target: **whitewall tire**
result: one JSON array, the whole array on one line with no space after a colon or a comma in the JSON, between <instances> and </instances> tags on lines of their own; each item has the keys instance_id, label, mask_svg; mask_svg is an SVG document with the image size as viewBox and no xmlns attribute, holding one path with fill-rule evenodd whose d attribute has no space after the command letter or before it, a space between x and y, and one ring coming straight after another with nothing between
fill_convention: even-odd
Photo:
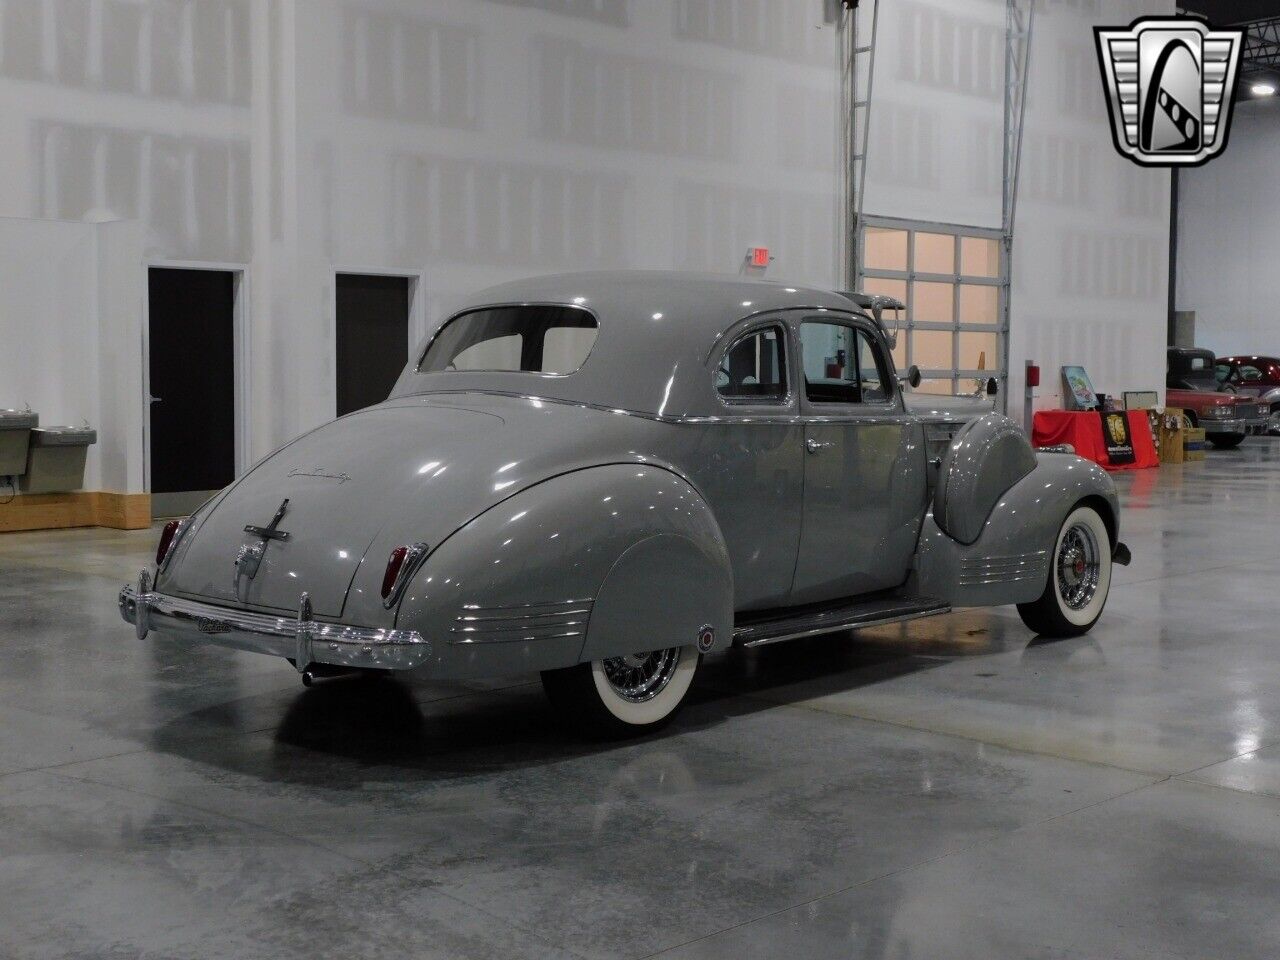
<instances>
[{"instance_id":1,"label":"whitewall tire","mask_svg":"<svg viewBox=\"0 0 1280 960\"><path fill-rule=\"evenodd\" d=\"M544 687L553 704L585 732L592 735L612 737L634 735L655 729L670 721L684 701L700 659L697 649L691 645L642 652L622 657L607 658L560 670L544 671L541 676Z\"/></svg>"},{"instance_id":2,"label":"whitewall tire","mask_svg":"<svg viewBox=\"0 0 1280 960\"><path fill-rule=\"evenodd\" d=\"M1106 525L1096 509L1083 504L1071 511L1060 526L1050 557L1050 568L1044 592L1036 601L1018 605L1018 610L1025 624L1038 634L1048 637L1070 637L1087 633L1101 615L1108 597L1113 567L1113 547Z\"/></svg>"}]
</instances>

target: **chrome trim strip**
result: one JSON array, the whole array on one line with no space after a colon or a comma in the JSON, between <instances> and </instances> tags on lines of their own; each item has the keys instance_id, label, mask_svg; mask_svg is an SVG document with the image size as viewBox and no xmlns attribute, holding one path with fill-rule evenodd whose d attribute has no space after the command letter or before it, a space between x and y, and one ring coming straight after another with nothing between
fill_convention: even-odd
<instances>
[{"instance_id":1,"label":"chrome trim strip","mask_svg":"<svg viewBox=\"0 0 1280 960\"><path fill-rule=\"evenodd\" d=\"M1049 551L1041 550L1024 554L987 557L969 557L961 559L958 582L960 586L983 586L1002 583L1014 583L1039 578L1045 575Z\"/></svg>"},{"instance_id":2,"label":"chrome trim strip","mask_svg":"<svg viewBox=\"0 0 1280 960\"><path fill-rule=\"evenodd\" d=\"M856 621L843 624L836 622L800 631L746 641L739 644L745 648L752 648L779 642L827 633L836 632L846 629L858 629L919 619L951 612L950 604L933 609L925 609L907 613L891 615L876 619Z\"/></svg>"},{"instance_id":3,"label":"chrome trim strip","mask_svg":"<svg viewBox=\"0 0 1280 960\"><path fill-rule=\"evenodd\" d=\"M459 622L482 623L512 623L517 621L540 620L551 618L590 613L590 606L585 606L580 608L554 612L491 616L460 615L454 619ZM527 624L532 627L538 624Z\"/></svg>"},{"instance_id":4,"label":"chrome trim strip","mask_svg":"<svg viewBox=\"0 0 1280 960\"><path fill-rule=\"evenodd\" d=\"M458 626L450 627L450 633L459 634L480 635L508 633L512 631L543 631L552 629L585 626L587 621L583 619L576 620L556 620L539 624L515 623L510 625Z\"/></svg>"},{"instance_id":5,"label":"chrome trim strip","mask_svg":"<svg viewBox=\"0 0 1280 960\"><path fill-rule=\"evenodd\" d=\"M477 604L463 604L462 609L466 610L489 611L498 611L524 609L552 606L560 606L576 604L590 604L594 601L590 597L581 599L574 599L517 604L488 607L483 607Z\"/></svg>"},{"instance_id":6,"label":"chrome trim strip","mask_svg":"<svg viewBox=\"0 0 1280 960\"><path fill-rule=\"evenodd\" d=\"M631 409L619 408L584 401L533 395L519 392L488 389L467 389L463 390L437 390L421 391L392 398L398 400L431 396L476 394L550 403L648 420L667 424L728 425L755 423L791 426L812 423L915 423L940 422L961 424L965 422L952 417L940 419L903 410L894 403L871 406L872 410L885 410L885 415L868 415L826 416L789 413L785 414L771 414L757 410L748 415L726 416L681 416L661 415Z\"/></svg>"},{"instance_id":7,"label":"chrome trim strip","mask_svg":"<svg viewBox=\"0 0 1280 960\"><path fill-rule=\"evenodd\" d=\"M450 644L501 643L550 640L584 635L593 604L592 600L563 600L495 607L482 607L476 604L465 604L449 629L447 640Z\"/></svg>"},{"instance_id":8,"label":"chrome trim strip","mask_svg":"<svg viewBox=\"0 0 1280 960\"><path fill-rule=\"evenodd\" d=\"M359 626L319 621L309 618L310 599L303 594L297 617L265 614L217 606L127 586L119 592L118 605L123 620L135 625L141 639L151 630L178 637L295 659L309 655L311 662L357 667L396 670L413 669L431 658L431 643L416 631ZM139 587L148 584L148 578L140 577ZM309 664L299 664L300 670Z\"/></svg>"},{"instance_id":9,"label":"chrome trim strip","mask_svg":"<svg viewBox=\"0 0 1280 960\"><path fill-rule=\"evenodd\" d=\"M505 637L470 636L458 639L450 638L448 642L453 645L483 644L542 641L583 636L583 631L574 630L557 633L551 633L531 634Z\"/></svg>"}]
</instances>

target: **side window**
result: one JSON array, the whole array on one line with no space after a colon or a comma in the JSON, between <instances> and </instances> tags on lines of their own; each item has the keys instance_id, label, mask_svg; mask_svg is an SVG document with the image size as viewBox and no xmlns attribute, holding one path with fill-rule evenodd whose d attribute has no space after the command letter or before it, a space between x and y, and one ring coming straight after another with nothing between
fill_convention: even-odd
<instances>
[{"instance_id":1,"label":"side window","mask_svg":"<svg viewBox=\"0 0 1280 960\"><path fill-rule=\"evenodd\" d=\"M818 321L805 321L801 327L801 334L807 397L811 402L868 403L884 403L892 397L892 389L886 367L877 345L866 331L843 324Z\"/></svg>"},{"instance_id":2,"label":"side window","mask_svg":"<svg viewBox=\"0 0 1280 960\"><path fill-rule=\"evenodd\" d=\"M781 327L769 327L753 331L736 341L725 354L716 373L716 390L725 399L748 400L784 400L787 394L786 380L785 335Z\"/></svg>"},{"instance_id":3,"label":"side window","mask_svg":"<svg viewBox=\"0 0 1280 960\"><path fill-rule=\"evenodd\" d=\"M1231 378L1232 370L1230 366L1226 364L1220 363L1215 366L1215 376L1218 384L1222 384Z\"/></svg>"},{"instance_id":4,"label":"side window","mask_svg":"<svg viewBox=\"0 0 1280 960\"><path fill-rule=\"evenodd\" d=\"M885 368L879 349L868 335L859 329L857 339L858 343L859 367L863 402L874 403L885 403L890 399L892 394Z\"/></svg>"}]
</instances>

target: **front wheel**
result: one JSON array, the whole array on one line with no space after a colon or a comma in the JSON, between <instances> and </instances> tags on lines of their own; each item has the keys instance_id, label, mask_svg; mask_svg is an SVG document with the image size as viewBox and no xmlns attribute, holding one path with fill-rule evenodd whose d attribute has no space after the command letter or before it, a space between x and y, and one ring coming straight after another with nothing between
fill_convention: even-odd
<instances>
[{"instance_id":1,"label":"front wheel","mask_svg":"<svg viewBox=\"0 0 1280 960\"><path fill-rule=\"evenodd\" d=\"M1233 449L1239 446L1246 437L1241 434L1207 434L1207 438L1212 445L1217 449Z\"/></svg>"},{"instance_id":2,"label":"front wheel","mask_svg":"<svg viewBox=\"0 0 1280 960\"><path fill-rule=\"evenodd\" d=\"M632 736L659 728L673 717L684 700L701 657L694 646L681 646L597 660L567 668L541 672L542 683L551 702L577 726L590 735L609 737Z\"/></svg>"},{"instance_id":3,"label":"front wheel","mask_svg":"<svg viewBox=\"0 0 1280 960\"><path fill-rule=\"evenodd\" d=\"M1089 631L1102 613L1108 596L1112 571L1112 548L1106 525L1096 510L1088 506L1078 506L1063 521L1056 540L1047 584L1041 596L1035 601L1018 605L1018 611L1025 624L1039 635L1055 638L1078 636Z\"/></svg>"}]
</instances>

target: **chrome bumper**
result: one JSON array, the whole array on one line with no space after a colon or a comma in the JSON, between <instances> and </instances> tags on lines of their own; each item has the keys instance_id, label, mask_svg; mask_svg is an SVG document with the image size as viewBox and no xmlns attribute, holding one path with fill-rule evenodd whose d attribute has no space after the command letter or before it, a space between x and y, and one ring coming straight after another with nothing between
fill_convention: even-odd
<instances>
[{"instance_id":1,"label":"chrome bumper","mask_svg":"<svg viewBox=\"0 0 1280 960\"><path fill-rule=\"evenodd\" d=\"M1209 418L1205 418L1200 421L1200 426L1209 434L1238 434L1247 436L1252 435L1264 435L1268 430L1269 418L1216 420Z\"/></svg>"},{"instance_id":2,"label":"chrome bumper","mask_svg":"<svg viewBox=\"0 0 1280 960\"><path fill-rule=\"evenodd\" d=\"M315 664L367 669L410 670L423 664L431 658L431 644L416 631L358 627L313 620L309 596L302 594L296 618L238 610L152 592L150 575L144 569L136 586L126 586L119 592L118 605L122 618L135 626L136 635L142 640L151 629L167 635L291 659L300 673Z\"/></svg>"}]
</instances>

